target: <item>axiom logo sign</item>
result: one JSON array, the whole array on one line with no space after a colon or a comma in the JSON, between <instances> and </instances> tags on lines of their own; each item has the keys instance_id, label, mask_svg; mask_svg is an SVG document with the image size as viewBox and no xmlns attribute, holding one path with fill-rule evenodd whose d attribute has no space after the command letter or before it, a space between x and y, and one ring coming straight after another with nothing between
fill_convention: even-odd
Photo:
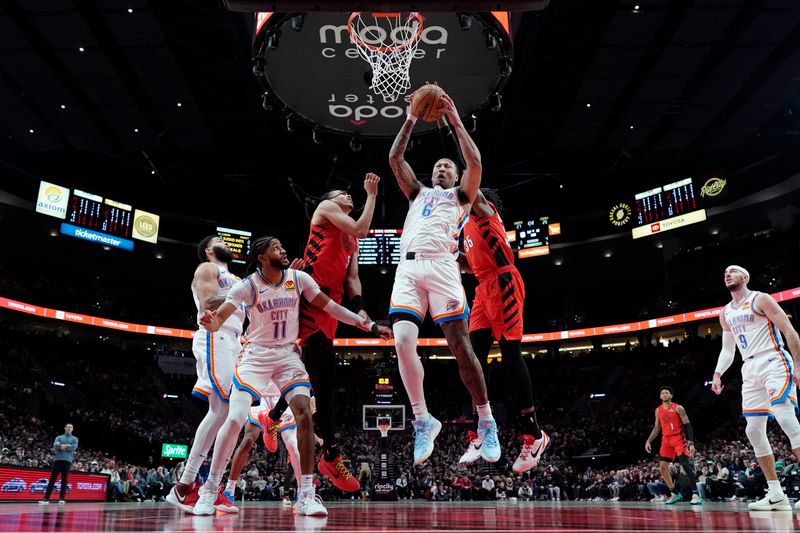
<instances>
[{"instance_id":1,"label":"axiom logo sign","mask_svg":"<svg viewBox=\"0 0 800 533\"><path fill-rule=\"evenodd\" d=\"M69 199L70 189L59 186L45 181L41 181L39 191L36 207L36 212L62 219L66 218L66 213Z\"/></svg>"}]
</instances>

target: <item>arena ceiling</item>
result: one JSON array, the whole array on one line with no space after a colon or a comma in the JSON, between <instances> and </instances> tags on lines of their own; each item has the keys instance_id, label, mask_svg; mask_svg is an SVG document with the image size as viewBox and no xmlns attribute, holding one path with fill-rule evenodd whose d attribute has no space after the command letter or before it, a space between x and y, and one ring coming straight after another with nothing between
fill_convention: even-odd
<instances>
[{"instance_id":1,"label":"arena ceiling","mask_svg":"<svg viewBox=\"0 0 800 533\"><path fill-rule=\"evenodd\" d=\"M288 133L284 114L261 109L261 91L250 66L252 19L227 11L222 0L9 0L0 4L0 170L3 189L32 199L39 179L47 178L161 212L243 225L290 228L305 221L286 179L290 177L311 193L360 182L365 171L377 171L388 181L381 213L384 224L398 224L385 207L402 203L387 163L388 141L373 141L353 153L346 138L329 136L316 145L307 127ZM519 15L514 32L515 61L500 112L481 111L475 136L483 154L486 183L505 190L510 207L565 216L605 209L618 199L673 178L714 173L730 176L759 164L776 165L780 168L738 190L755 189L790 174L800 129L796 112L800 82L800 4L792 0L552 0L545 11ZM407 157L422 170L439 151L436 137L416 143Z\"/></svg>"}]
</instances>

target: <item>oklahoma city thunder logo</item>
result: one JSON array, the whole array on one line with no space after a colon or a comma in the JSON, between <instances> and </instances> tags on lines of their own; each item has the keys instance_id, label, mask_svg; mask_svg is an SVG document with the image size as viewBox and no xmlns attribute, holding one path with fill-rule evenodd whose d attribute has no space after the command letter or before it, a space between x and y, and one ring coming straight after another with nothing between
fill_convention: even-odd
<instances>
[{"instance_id":1,"label":"oklahoma city thunder logo","mask_svg":"<svg viewBox=\"0 0 800 533\"><path fill-rule=\"evenodd\" d=\"M460 302L457 300L453 299L449 299L446 303L446 311L452 311L458 309Z\"/></svg>"},{"instance_id":2,"label":"oklahoma city thunder logo","mask_svg":"<svg viewBox=\"0 0 800 533\"><path fill-rule=\"evenodd\" d=\"M293 280L287 280L285 284L285 289L288 290L294 290L295 286L295 284Z\"/></svg>"}]
</instances>

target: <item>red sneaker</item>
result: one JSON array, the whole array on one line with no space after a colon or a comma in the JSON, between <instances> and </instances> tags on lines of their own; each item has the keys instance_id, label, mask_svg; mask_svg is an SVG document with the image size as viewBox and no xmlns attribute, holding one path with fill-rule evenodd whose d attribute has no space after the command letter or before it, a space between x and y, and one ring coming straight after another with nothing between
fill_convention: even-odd
<instances>
[{"instance_id":1,"label":"red sneaker","mask_svg":"<svg viewBox=\"0 0 800 533\"><path fill-rule=\"evenodd\" d=\"M199 487L194 483L187 485L179 483L172 487L171 492L166 496L166 501L172 505L188 513L192 513L194 506L198 499L198 491Z\"/></svg>"},{"instance_id":2,"label":"red sneaker","mask_svg":"<svg viewBox=\"0 0 800 533\"><path fill-rule=\"evenodd\" d=\"M217 498L214 504L214 509L221 512L226 513L238 513L239 509L233 502L232 496L229 498L224 492L222 487L220 487L218 493Z\"/></svg>"},{"instance_id":3,"label":"red sneaker","mask_svg":"<svg viewBox=\"0 0 800 533\"><path fill-rule=\"evenodd\" d=\"M332 461L326 461L324 452L317 466L320 472L330 479L336 487L345 492L354 492L361 488L360 482L354 477L345 464L348 461L340 454Z\"/></svg>"},{"instance_id":4,"label":"red sneaker","mask_svg":"<svg viewBox=\"0 0 800 533\"><path fill-rule=\"evenodd\" d=\"M277 438L280 421L275 421L270 418L268 411L262 411L258 413L258 422L262 425L263 431L263 441L267 450L271 453L275 453L278 448L278 443Z\"/></svg>"}]
</instances>

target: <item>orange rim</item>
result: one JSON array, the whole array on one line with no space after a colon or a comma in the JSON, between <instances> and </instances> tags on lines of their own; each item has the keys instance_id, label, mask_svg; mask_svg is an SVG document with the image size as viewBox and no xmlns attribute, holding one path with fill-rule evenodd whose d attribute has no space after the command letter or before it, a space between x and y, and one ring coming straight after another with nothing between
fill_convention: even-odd
<instances>
[{"instance_id":1,"label":"orange rim","mask_svg":"<svg viewBox=\"0 0 800 533\"><path fill-rule=\"evenodd\" d=\"M361 12L353 12L350 16L348 22L348 31L355 44L361 47L372 51L384 53L402 50L409 47L420 37L423 27L423 16L418 12L411 12L407 20L415 19L418 23L416 32L413 37L401 45L395 46L377 46L364 42L353 28L353 24L356 19L360 17ZM376 18L385 18L400 17L400 13L379 13L373 12L372 16Z\"/></svg>"}]
</instances>

